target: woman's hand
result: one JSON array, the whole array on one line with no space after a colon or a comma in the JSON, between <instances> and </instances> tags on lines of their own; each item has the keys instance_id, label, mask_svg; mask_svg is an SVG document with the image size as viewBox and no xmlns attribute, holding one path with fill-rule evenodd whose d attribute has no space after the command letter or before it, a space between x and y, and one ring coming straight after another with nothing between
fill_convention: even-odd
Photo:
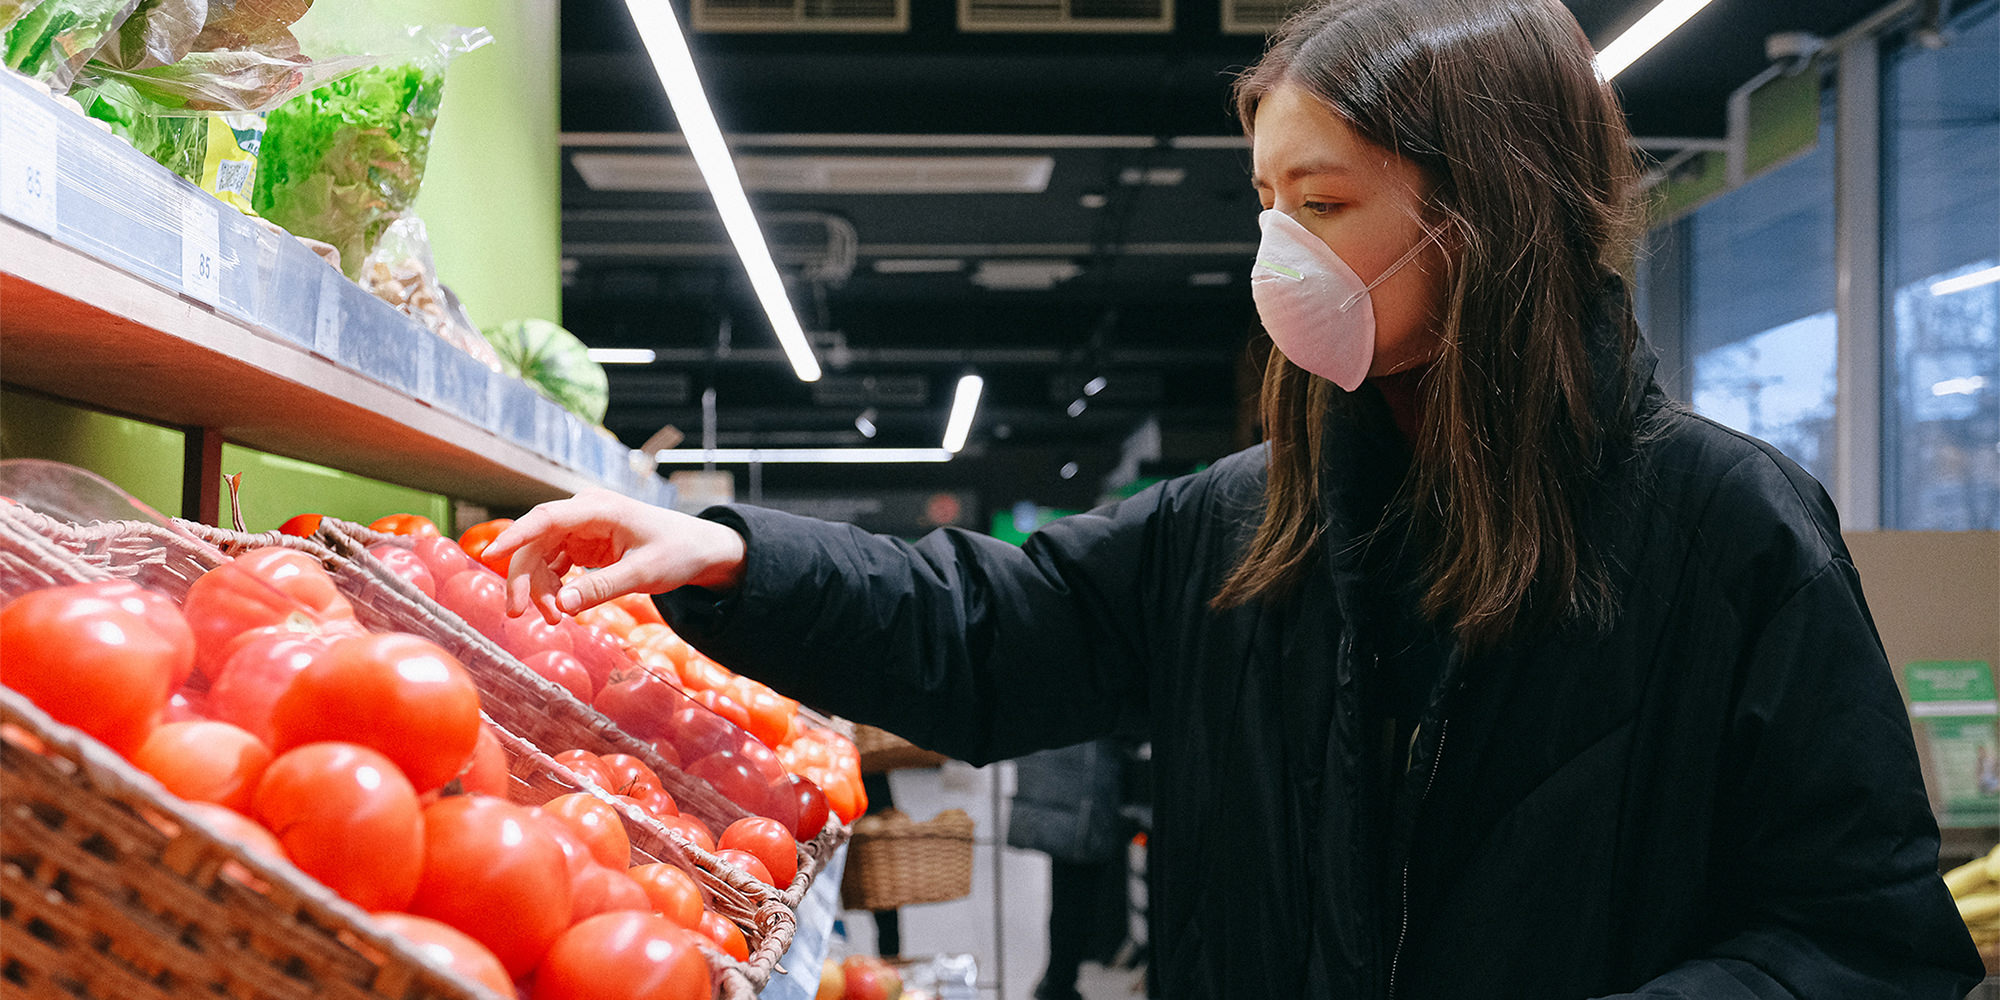
<instances>
[{"instance_id":1,"label":"woman's hand","mask_svg":"<svg viewBox=\"0 0 2000 1000\"><path fill-rule=\"evenodd\" d=\"M573 614L624 593L659 593L690 584L717 589L732 588L741 578L745 554L744 538L727 526L646 504L613 492L591 489L572 498L538 505L492 541L485 554L508 559L507 613L518 617L532 604L553 625L562 613ZM576 565L592 570L564 584L561 577Z\"/></svg>"}]
</instances>

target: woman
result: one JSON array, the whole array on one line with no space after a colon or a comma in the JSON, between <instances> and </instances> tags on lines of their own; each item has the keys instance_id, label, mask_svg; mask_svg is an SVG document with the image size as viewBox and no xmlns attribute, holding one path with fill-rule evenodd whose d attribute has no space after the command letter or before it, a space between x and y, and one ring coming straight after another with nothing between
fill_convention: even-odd
<instances>
[{"instance_id":1,"label":"woman","mask_svg":"<svg viewBox=\"0 0 2000 1000\"><path fill-rule=\"evenodd\" d=\"M1253 287L1275 351L1263 387L1267 444L1109 507L1049 525L1021 548L947 529L913 544L750 507L720 507L695 520L600 494L539 507L493 544L512 556L511 609L573 610L626 590L656 591L678 630L710 655L801 699L972 761L995 760L1140 725L1155 747L1152 954L1166 997L1959 998L1979 977L1978 960L1936 873L1937 842L1905 716L1824 491L1769 446L1696 417L1661 396L1618 276L1632 264L1634 171L1627 133L1580 30L1556 0L1337 0L1295 16L1237 88L1265 213ZM554 575L574 564L603 568L564 586Z\"/></svg>"}]
</instances>

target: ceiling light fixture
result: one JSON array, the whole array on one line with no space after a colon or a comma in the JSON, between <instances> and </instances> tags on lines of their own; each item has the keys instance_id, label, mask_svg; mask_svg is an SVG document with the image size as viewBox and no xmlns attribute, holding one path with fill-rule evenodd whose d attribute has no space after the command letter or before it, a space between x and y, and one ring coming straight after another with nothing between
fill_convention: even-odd
<instances>
[{"instance_id":1,"label":"ceiling light fixture","mask_svg":"<svg viewBox=\"0 0 2000 1000\"><path fill-rule=\"evenodd\" d=\"M983 389L983 380L979 375L968 374L959 379L941 447L947 452L955 454L964 448Z\"/></svg>"},{"instance_id":2,"label":"ceiling light fixture","mask_svg":"<svg viewBox=\"0 0 2000 1000\"><path fill-rule=\"evenodd\" d=\"M656 358L656 352L651 349L617 348L587 348L588 358L600 364L651 364Z\"/></svg>"},{"instance_id":3,"label":"ceiling light fixture","mask_svg":"<svg viewBox=\"0 0 2000 1000\"><path fill-rule=\"evenodd\" d=\"M1074 418L1079 417L1087 408L1087 403L1086 399L1082 397L1078 397L1068 406L1066 411L1069 417Z\"/></svg>"},{"instance_id":4,"label":"ceiling light fixture","mask_svg":"<svg viewBox=\"0 0 2000 1000\"><path fill-rule=\"evenodd\" d=\"M658 74L692 154L710 190L720 216L789 361L802 382L819 379L821 370L786 292L784 284L746 196L671 5L643 0L627 0L628 10Z\"/></svg>"},{"instance_id":5,"label":"ceiling light fixture","mask_svg":"<svg viewBox=\"0 0 2000 1000\"><path fill-rule=\"evenodd\" d=\"M1086 382L1083 387L1084 396L1095 396L1104 390L1108 385L1107 379L1102 376L1095 376Z\"/></svg>"},{"instance_id":6,"label":"ceiling light fixture","mask_svg":"<svg viewBox=\"0 0 2000 1000\"><path fill-rule=\"evenodd\" d=\"M1933 296L1942 296L1956 293L2000 281L2000 266L1994 266L1952 278L1939 281L1932 284L1929 290Z\"/></svg>"},{"instance_id":7,"label":"ceiling light fixture","mask_svg":"<svg viewBox=\"0 0 2000 1000\"><path fill-rule=\"evenodd\" d=\"M1624 32L1601 49L1595 61L1597 73L1600 79L1608 82L1678 28L1696 13L1708 5L1711 0L1662 0Z\"/></svg>"},{"instance_id":8,"label":"ceiling light fixture","mask_svg":"<svg viewBox=\"0 0 2000 1000\"><path fill-rule=\"evenodd\" d=\"M941 448L725 448L710 449L691 448L661 450L653 454L659 464L699 465L704 464L812 464L903 463L945 462L954 458L952 453Z\"/></svg>"},{"instance_id":9,"label":"ceiling light fixture","mask_svg":"<svg viewBox=\"0 0 2000 1000\"><path fill-rule=\"evenodd\" d=\"M878 415L874 407L869 407L856 416L854 422L855 428L863 437L871 440L878 434L878 428L875 421Z\"/></svg>"}]
</instances>

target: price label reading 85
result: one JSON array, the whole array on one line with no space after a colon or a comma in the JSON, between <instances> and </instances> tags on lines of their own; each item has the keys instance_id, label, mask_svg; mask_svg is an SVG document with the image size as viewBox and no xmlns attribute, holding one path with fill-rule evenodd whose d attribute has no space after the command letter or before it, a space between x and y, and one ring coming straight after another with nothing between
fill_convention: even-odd
<instances>
[{"instance_id":1,"label":"price label reading 85","mask_svg":"<svg viewBox=\"0 0 2000 1000\"><path fill-rule=\"evenodd\" d=\"M52 110L0 84L0 213L52 236L57 229L57 157L56 152L57 124Z\"/></svg>"},{"instance_id":2,"label":"price label reading 85","mask_svg":"<svg viewBox=\"0 0 2000 1000\"><path fill-rule=\"evenodd\" d=\"M184 191L182 211L182 290L186 295L213 306L219 303L219 203L200 190Z\"/></svg>"}]
</instances>

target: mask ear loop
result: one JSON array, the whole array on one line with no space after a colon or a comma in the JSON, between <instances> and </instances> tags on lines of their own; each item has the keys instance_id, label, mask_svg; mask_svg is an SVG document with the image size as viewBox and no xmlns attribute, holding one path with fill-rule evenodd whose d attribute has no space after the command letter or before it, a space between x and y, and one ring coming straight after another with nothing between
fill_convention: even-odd
<instances>
[{"instance_id":1,"label":"mask ear loop","mask_svg":"<svg viewBox=\"0 0 2000 1000\"><path fill-rule=\"evenodd\" d=\"M1443 225L1433 227L1427 226L1424 236L1374 280L1352 295L1340 305L1340 311L1345 312L1373 289L1387 280L1410 262L1430 243L1443 234Z\"/></svg>"}]
</instances>

